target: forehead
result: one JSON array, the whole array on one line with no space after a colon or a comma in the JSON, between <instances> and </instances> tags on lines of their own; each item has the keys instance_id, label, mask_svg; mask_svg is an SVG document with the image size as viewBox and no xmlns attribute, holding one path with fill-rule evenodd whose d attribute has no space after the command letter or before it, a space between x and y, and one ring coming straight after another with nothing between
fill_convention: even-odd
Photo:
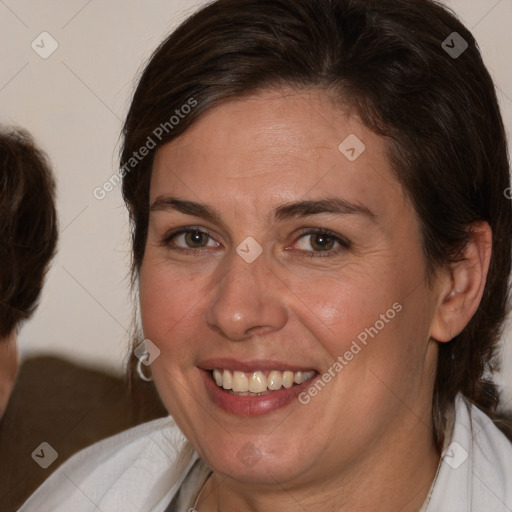
<instances>
[{"instance_id":1,"label":"forehead","mask_svg":"<svg viewBox=\"0 0 512 512\"><path fill-rule=\"evenodd\" d=\"M151 186L151 201L164 194L180 195L214 204L228 201L233 205L243 200L248 208L265 208L278 201L293 201L299 198L316 199L335 194L359 203L363 198L377 207L389 205L390 198L395 202L403 202L403 192L392 171L386 151L384 139L365 127L358 118L334 103L328 96L320 91L298 92L283 90L263 92L247 98L229 101L213 109L199 119L181 136L158 149L155 157Z\"/></svg>"}]
</instances>

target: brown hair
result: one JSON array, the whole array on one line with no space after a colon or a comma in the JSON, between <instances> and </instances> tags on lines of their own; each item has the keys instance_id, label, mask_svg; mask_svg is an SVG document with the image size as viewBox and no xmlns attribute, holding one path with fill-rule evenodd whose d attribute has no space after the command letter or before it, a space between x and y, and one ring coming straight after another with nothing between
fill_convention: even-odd
<instances>
[{"instance_id":1,"label":"brown hair","mask_svg":"<svg viewBox=\"0 0 512 512\"><path fill-rule=\"evenodd\" d=\"M43 285L44 277L55 251L57 240L57 222L55 206L55 186L48 161L44 153L38 149L30 135L24 129L0 130L0 337L6 337L34 312Z\"/></svg>"},{"instance_id":2,"label":"brown hair","mask_svg":"<svg viewBox=\"0 0 512 512\"><path fill-rule=\"evenodd\" d=\"M300 89L319 88L336 96L341 104L352 106L368 127L385 137L396 175L415 207L420 219L429 280L439 267L457 259L470 236L471 223L482 220L488 222L493 232L492 259L480 308L463 331L449 343L440 343L433 401L433 417L438 447L443 439L444 413L459 391L491 416L499 403L496 388L485 376L497 369L496 350L508 306L508 280L511 264L512 210L503 192L510 184L506 136L492 80L472 35L450 11L433 0L217 0L190 17L159 46L142 74L125 123L121 163L123 170L136 152L150 140L156 145L148 155L123 174L123 194L132 220L133 276L135 281L144 255L148 223L149 189L154 151L186 131L207 110L231 99L282 86ZM459 56L449 55L444 40L454 47L454 31L469 45ZM164 124L192 97L197 106L175 124Z\"/></svg>"}]
</instances>

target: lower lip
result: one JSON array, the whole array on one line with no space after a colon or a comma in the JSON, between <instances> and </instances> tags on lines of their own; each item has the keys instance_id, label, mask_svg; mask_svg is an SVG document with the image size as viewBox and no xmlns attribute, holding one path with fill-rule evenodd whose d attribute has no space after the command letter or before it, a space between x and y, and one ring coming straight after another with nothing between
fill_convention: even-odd
<instances>
[{"instance_id":1,"label":"lower lip","mask_svg":"<svg viewBox=\"0 0 512 512\"><path fill-rule=\"evenodd\" d=\"M271 392L265 395L256 396L239 396L226 391L218 386L213 380L210 371L199 370L205 383L207 392L211 400L219 407L225 411L232 414L244 416L258 416L270 413L286 406L296 399L301 392L312 384L320 375L318 374L307 381L301 384Z\"/></svg>"}]
</instances>

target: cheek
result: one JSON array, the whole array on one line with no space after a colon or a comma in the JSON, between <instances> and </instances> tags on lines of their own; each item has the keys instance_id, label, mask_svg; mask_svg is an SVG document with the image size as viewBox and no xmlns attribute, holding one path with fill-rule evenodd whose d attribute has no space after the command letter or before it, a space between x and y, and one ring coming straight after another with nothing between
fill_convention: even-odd
<instances>
[{"instance_id":1,"label":"cheek","mask_svg":"<svg viewBox=\"0 0 512 512\"><path fill-rule=\"evenodd\" d=\"M392 304L400 301L402 294L397 282L393 284L387 281L383 273L381 281L377 287L374 281L374 276L365 277L361 271L332 278L316 279L313 284L309 282L295 283L295 287L289 282L289 287L293 292L295 314L300 320L313 334L316 339L321 340L331 356L336 357L349 348L353 340L359 338L363 341L370 336L366 330L377 325L377 332L389 330L397 313ZM373 334L376 329L370 329Z\"/></svg>"},{"instance_id":2,"label":"cheek","mask_svg":"<svg viewBox=\"0 0 512 512\"><path fill-rule=\"evenodd\" d=\"M301 298L295 302L295 313L301 323L322 346L324 370L344 375L338 382L343 388L363 382L367 392L375 386L384 390L383 381L394 389L398 389L415 379L414 375L419 374L428 335L428 298L423 287L419 286L411 292L411 280L407 276L407 269L403 267L403 273L392 272L390 267L387 272L381 272L378 284L373 273L365 277L360 272L334 279L317 280L314 286L302 284L294 289L294 296Z\"/></svg>"},{"instance_id":3,"label":"cheek","mask_svg":"<svg viewBox=\"0 0 512 512\"><path fill-rule=\"evenodd\" d=\"M184 276L172 271L164 264L145 260L141 268L139 282L139 294L142 326L145 337L150 339L162 349L166 349L170 338L176 343L183 338L186 332L190 332L191 326L191 320L203 303L204 296L196 279L190 276Z\"/></svg>"}]
</instances>

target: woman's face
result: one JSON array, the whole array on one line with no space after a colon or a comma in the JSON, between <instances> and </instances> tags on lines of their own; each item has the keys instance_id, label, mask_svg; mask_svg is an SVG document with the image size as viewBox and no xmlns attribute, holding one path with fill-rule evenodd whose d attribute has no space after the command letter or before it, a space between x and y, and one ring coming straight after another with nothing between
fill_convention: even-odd
<instances>
[{"instance_id":1,"label":"woman's face","mask_svg":"<svg viewBox=\"0 0 512 512\"><path fill-rule=\"evenodd\" d=\"M430 409L437 347L429 338L439 298L436 287L427 287L418 219L393 174L382 139L334 104L322 92L298 93L284 89L226 103L203 116L185 134L156 151L150 191L151 208L146 249L140 273L140 301L144 334L161 352L152 365L152 373L163 402L189 440L215 471L243 482L266 484L321 481L369 463L377 456L402 445L405 437L432 438Z\"/></svg>"}]
</instances>

